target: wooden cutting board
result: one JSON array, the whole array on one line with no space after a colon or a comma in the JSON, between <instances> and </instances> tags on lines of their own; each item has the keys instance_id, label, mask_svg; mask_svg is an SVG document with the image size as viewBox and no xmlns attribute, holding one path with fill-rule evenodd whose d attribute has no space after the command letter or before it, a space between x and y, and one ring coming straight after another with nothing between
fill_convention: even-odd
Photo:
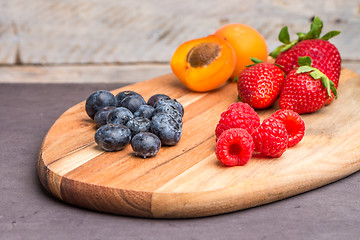
<instances>
[{"instance_id":1,"label":"wooden cutting board","mask_svg":"<svg viewBox=\"0 0 360 240\"><path fill-rule=\"evenodd\" d=\"M117 214L156 218L183 218L207 216L230 212L264 204L279 200L314 189L350 175L360 169L360 77L349 70L343 68L339 88L339 98L330 105L315 113L302 115L306 125L306 133L302 142L286 151L281 158L268 159L252 158L245 166L231 167L224 166L216 159L214 130L220 115L229 105L237 100L236 83L229 83L216 91L205 93L195 93L189 91L171 74L114 90L114 94L124 90L138 91L146 100L155 93L164 93L182 103L185 108L183 131L181 141L174 147L163 147L155 157L146 159L135 157L130 146L119 152L104 152L94 143L95 124L84 112L84 102L79 103L68 110L55 122L45 137L39 153L38 166L38 175L44 187L56 197L66 202L89 209ZM262 120L277 109L276 105L273 109L258 111Z\"/></svg>"}]
</instances>

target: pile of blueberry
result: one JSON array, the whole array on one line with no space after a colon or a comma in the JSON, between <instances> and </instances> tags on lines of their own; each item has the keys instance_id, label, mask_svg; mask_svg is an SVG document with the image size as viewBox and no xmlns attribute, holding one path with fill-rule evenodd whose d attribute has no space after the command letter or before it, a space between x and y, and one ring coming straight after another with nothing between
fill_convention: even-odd
<instances>
[{"instance_id":1,"label":"pile of blueberry","mask_svg":"<svg viewBox=\"0 0 360 240\"><path fill-rule=\"evenodd\" d=\"M156 155L162 145L172 146L176 144L180 141L182 130L184 109L182 105L177 101L164 94L156 94L149 98L147 103L141 95L133 91L123 91L114 96L111 92L104 90L99 90L94 92L87 98L85 106L86 112L90 118L93 118L98 128L95 134L95 141L104 151L118 151L124 149L130 142L135 155L142 157L151 157Z\"/></svg>"}]
</instances>

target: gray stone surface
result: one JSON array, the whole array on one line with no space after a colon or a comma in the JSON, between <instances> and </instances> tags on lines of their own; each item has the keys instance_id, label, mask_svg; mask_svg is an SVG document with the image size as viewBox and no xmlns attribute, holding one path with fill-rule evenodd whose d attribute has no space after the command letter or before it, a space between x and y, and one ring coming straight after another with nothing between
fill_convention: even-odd
<instances>
[{"instance_id":1,"label":"gray stone surface","mask_svg":"<svg viewBox=\"0 0 360 240\"><path fill-rule=\"evenodd\" d=\"M127 217L101 213L74 207L50 196L41 186L38 180L36 169L37 155L43 138L53 123L65 110L83 100L94 90L103 89L111 90L120 87L119 84L0 84L0 198L0 240L75 239L107 239L154 239L158 240L173 239L216 239L220 240L237 239L257 240L262 239L302 239L335 240L341 239L354 240L360 239L360 174L356 173L344 179L312 191L277 202L241 211L217 216L193 219L150 219Z\"/></svg>"}]
</instances>

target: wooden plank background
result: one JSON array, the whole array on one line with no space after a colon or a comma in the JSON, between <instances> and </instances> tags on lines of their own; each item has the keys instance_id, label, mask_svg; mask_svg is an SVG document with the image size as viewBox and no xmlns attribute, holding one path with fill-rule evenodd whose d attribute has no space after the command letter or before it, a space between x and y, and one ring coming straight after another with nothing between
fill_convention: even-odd
<instances>
[{"instance_id":1,"label":"wooden plank background","mask_svg":"<svg viewBox=\"0 0 360 240\"><path fill-rule=\"evenodd\" d=\"M359 73L360 59L360 0L295 1L285 0L262 1L240 0L221 1L217 0L201 1L179 0L64 0L0 0L0 82L136 82L170 72L169 62L174 51L182 42L211 34L218 28L226 23L241 22L252 26L263 34L267 41L269 50L273 50L279 44L277 37L279 30L285 25L289 26L292 38L296 38L295 33L308 31L312 16L319 16L324 22L324 31L337 30L343 32L331 41L338 47L344 61L344 66Z\"/></svg>"}]
</instances>

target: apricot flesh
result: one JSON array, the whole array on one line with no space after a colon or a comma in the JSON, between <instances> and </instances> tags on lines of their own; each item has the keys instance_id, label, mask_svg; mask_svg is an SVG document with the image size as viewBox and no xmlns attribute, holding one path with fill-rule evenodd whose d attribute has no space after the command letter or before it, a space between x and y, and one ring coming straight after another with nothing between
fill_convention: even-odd
<instances>
[{"instance_id":1,"label":"apricot flesh","mask_svg":"<svg viewBox=\"0 0 360 240\"><path fill-rule=\"evenodd\" d=\"M192 91L201 92L211 91L221 86L229 79L235 68L235 54L232 48L226 41L216 37L213 35L188 41L180 45L176 50L172 57L170 64L172 70L182 83Z\"/></svg>"},{"instance_id":2,"label":"apricot flesh","mask_svg":"<svg viewBox=\"0 0 360 240\"><path fill-rule=\"evenodd\" d=\"M233 23L222 26L214 33L214 35L227 41L231 46L233 48L236 55L236 66L234 71L230 78L235 79L246 67L248 65L252 64L251 57L259 59L266 63L268 55L268 50L266 42L264 38L258 31L251 27L245 24L236 23Z\"/></svg>"}]
</instances>

